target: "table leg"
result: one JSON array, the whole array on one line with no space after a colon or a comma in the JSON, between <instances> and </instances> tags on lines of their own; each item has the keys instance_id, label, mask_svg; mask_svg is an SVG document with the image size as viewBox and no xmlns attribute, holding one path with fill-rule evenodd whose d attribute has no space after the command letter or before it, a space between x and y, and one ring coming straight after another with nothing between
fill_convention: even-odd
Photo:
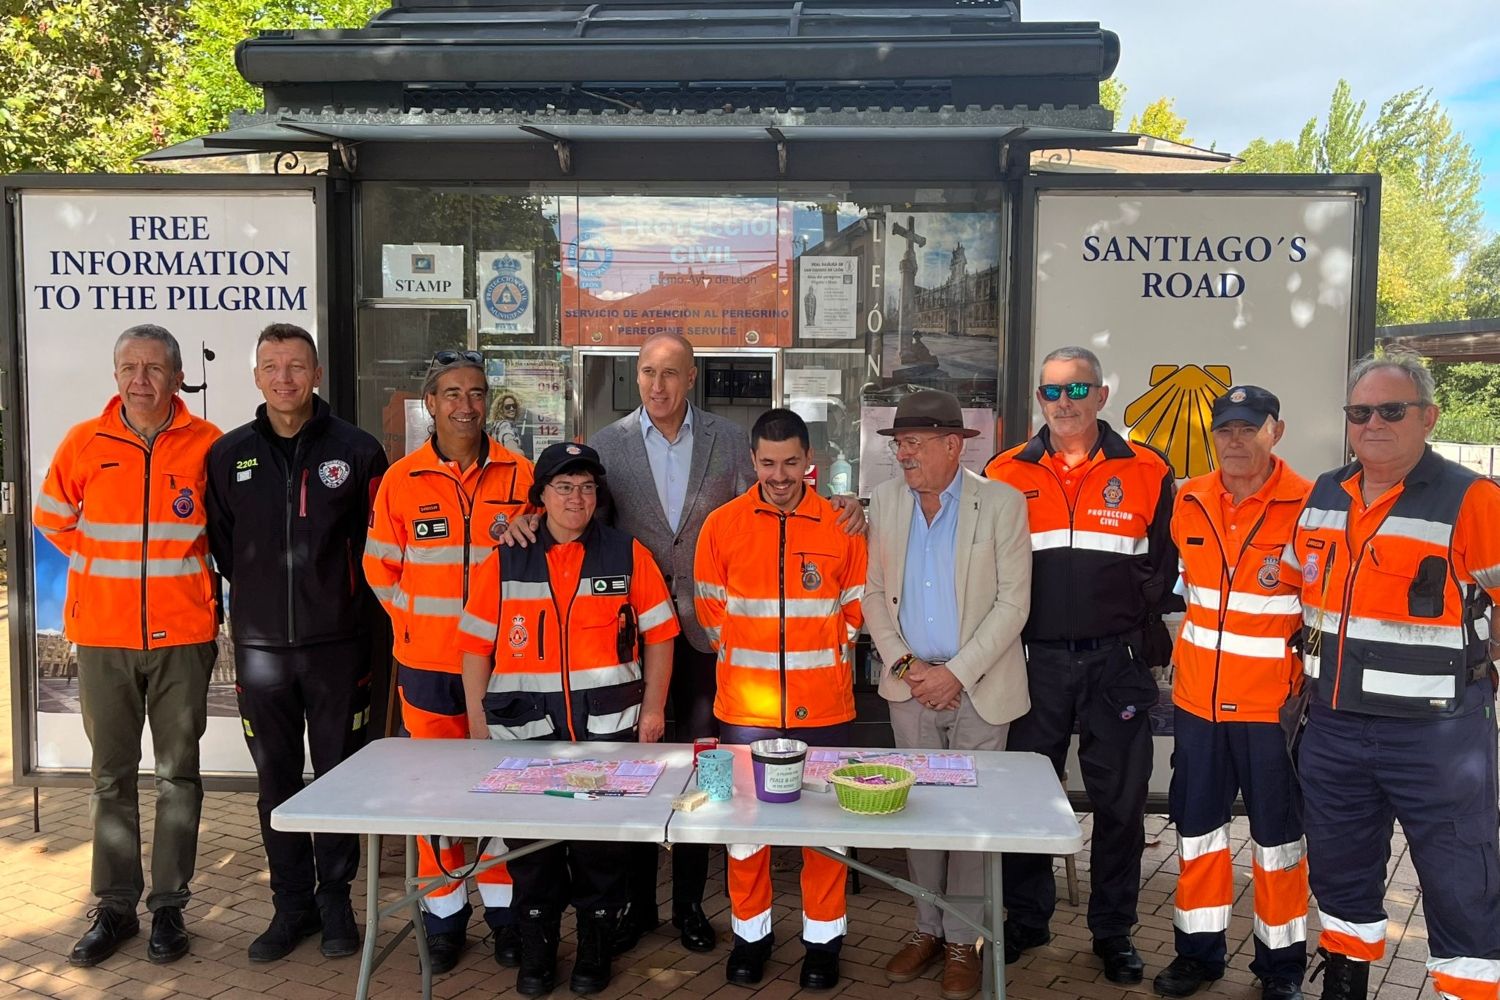
<instances>
[{"instance_id":1,"label":"table leg","mask_svg":"<svg viewBox=\"0 0 1500 1000\"><path fill-rule=\"evenodd\" d=\"M990 930L988 945L988 959L985 964L987 976L985 996L1000 1000L1005 997L1004 926L1002 880L1002 854L997 852L985 853L985 923Z\"/></svg>"},{"instance_id":2,"label":"table leg","mask_svg":"<svg viewBox=\"0 0 1500 1000\"><path fill-rule=\"evenodd\" d=\"M411 912L411 919L418 950L422 987L423 1000L432 1000L432 968L421 904L421 895L413 896L410 904ZM406 841L406 870L408 887L417 879L417 845L415 836L407 836Z\"/></svg>"},{"instance_id":3,"label":"table leg","mask_svg":"<svg viewBox=\"0 0 1500 1000\"><path fill-rule=\"evenodd\" d=\"M378 833L366 836L366 856L367 870L366 879L367 905L366 926L355 1000L368 1000L370 982L374 968L379 925L381 837Z\"/></svg>"}]
</instances>

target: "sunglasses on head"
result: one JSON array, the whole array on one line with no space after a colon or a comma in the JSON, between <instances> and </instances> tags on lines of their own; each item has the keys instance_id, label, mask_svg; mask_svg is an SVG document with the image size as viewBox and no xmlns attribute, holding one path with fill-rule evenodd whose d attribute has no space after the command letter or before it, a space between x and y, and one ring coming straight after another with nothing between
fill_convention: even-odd
<instances>
[{"instance_id":1,"label":"sunglasses on head","mask_svg":"<svg viewBox=\"0 0 1500 1000\"><path fill-rule=\"evenodd\" d=\"M1400 401L1369 405L1361 404L1351 404L1343 407L1348 422L1358 425L1367 424L1376 413L1383 421L1393 423L1404 419L1409 408L1428 405L1419 401Z\"/></svg>"},{"instance_id":2,"label":"sunglasses on head","mask_svg":"<svg viewBox=\"0 0 1500 1000\"><path fill-rule=\"evenodd\" d=\"M432 360L433 366L444 366L458 363L462 361L477 365L483 365L483 356L480 352L471 350L460 351L450 350L440 350L435 353Z\"/></svg>"},{"instance_id":3,"label":"sunglasses on head","mask_svg":"<svg viewBox=\"0 0 1500 1000\"><path fill-rule=\"evenodd\" d=\"M1065 392L1069 400L1081 400L1088 397L1095 384L1084 382L1070 382L1065 385L1055 384L1043 384L1038 387L1040 393L1045 401L1059 401Z\"/></svg>"}]
</instances>

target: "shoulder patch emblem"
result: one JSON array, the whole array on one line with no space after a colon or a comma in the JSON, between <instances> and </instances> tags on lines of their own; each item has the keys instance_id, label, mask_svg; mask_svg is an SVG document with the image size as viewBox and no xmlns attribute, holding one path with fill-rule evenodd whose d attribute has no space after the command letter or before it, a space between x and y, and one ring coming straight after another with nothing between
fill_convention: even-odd
<instances>
[{"instance_id":1,"label":"shoulder patch emblem","mask_svg":"<svg viewBox=\"0 0 1500 1000\"><path fill-rule=\"evenodd\" d=\"M801 584L804 590L809 592L817 590L822 584L822 578L816 565L810 561L803 561L801 569Z\"/></svg>"},{"instance_id":2,"label":"shoulder patch emblem","mask_svg":"<svg viewBox=\"0 0 1500 1000\"><path fill-rule=\"evenodd\" d=\"M321 464L318 469L319 478L323 485L331 489L335 489L343 485L350 477L351 471L348 463L340 459L334 459Z\"/></svg>"},{"instance_id":3,"label":"shoulder patch emblem","mask_svg":"<svg viewBox=\"0 0 1500 1000\"><path fill-rule=\"evenodd\" d=\"M501 539L508 527L508 516L504 513L500 513L495 515L494 519L489 527L489 535L493 541L497 542Z\"/></svg>"},{"instance_id":4,"label":"shoulder patch emblem","mask_svg":"<svg viewBox=\"0 0 1500 1000\"><path fill-rule=\"evenodd\" d=\"M523 648L529 640L529 636L524 616L518 615L513 617L509 631L508 637L511 647L517 649Z\"/></svg>"},{"instance_id":5,"label":"shoulder patch emblem","mask_svg":"<svg viewBox=\"0 0 1500 1000\"><path fill-rule=\"evenodd\" d=\"M1303 569L1303 574L1304 580L1308 583L1315 583L1319 575L1318 558L1317 552L1310 552L1307 556Z\"/></svg>"}]
</instances>

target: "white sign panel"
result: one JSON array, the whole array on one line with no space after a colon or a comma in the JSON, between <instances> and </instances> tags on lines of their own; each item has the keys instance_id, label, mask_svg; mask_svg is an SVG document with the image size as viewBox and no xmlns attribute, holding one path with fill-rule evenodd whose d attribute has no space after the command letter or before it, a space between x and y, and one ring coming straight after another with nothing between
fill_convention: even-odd
<instances>
[{"instance_id":1,"label":"white sign panel","mask_svg":"<svg viewBox=\"0 0 1500 1000\"><path fill-rule=\"evenodd\" d=\"M183 396L191 410L227 430L251 419L262 398L252 382L253 350L259 331L271 322L292 322L317 335L317 211L311 191L201 192L38 190L21 192L21 307L24 318L26 396L31 495L35 497L54 451L69 428L100 413L117 391L112 372L112 348L122 330L142 322L161 325L176 335L182 347L186 384L201 388ZM33 528L35 625L37 636L37 765L48 768L88 768L91 756L77 707L76 660L62 632L67 560ZM203 742L203 770L253 772L235 705L232 664L225 641L214 670L208 731Z\"/></svg>"},{"instance_id":2,"label":"white sign panel","mask_svg":"<svg viewBox=\"0 0 1500 1000\"><path fill-rule=\"evenodd\" d=\"M451 299L463 297L464 246L418 244L414 245L382 245L382 295L387 298L426 299Z\"/></svg>"},{"instance_id":3,"label":"white sign panel","mask_svg":"<svg viewBox=\"0 0 1500 1000\"><path fill-rule=\"evenodd\" d=\"M869 498L875 486L888 479L902 474L890 446L893 437L878 434L878 430L890 427L895 417L896 407L862 405L860 413L860 451L859 496ZM996 423L994 410L986 408L963 408L964 426L979 432L976 436L966 438L960 460L963 467L981 476L985 466L994 453Z\"/></svg>"},{"instance_id":4,"label":"white sign panel","mask_svg":"<svg viewBox=\"0 0 1500 1000\"><path fill-rule=\"evenodd\" d=\"M1038 198L1033 359L1063 345L1087 346L1100 356L1111 395L1102 418L1166 453L1179 477L1199 475L1213 468L1208 425L1211 400L1233 384L1257 384L1279 395L1288 430L1277 451L1308 478L1344 462L1343 423L1339 413L1352 335L1357 197L1337 193L1101 192L1043 191ZM1033 401L1033 425L1040 426L1041 416Z\"/></svg>"},{"instance_id":5,"label":"white sign panel","mask_svg":"<svg viewBox=\"0 0 1500 1000\"><path fill-rule=\"evenodd\" d=\"M479 333L530 334L534 332L534 258L531 252L494 251L476 254L476 287L478 299Z\"/></svg>"},{"instance_id":6,"label":"white sign panel","mask_svg":"<svg viewBox=\"0 0 1500 1000\"><path fill-rule=\"evenodd\" d=\"M804 255L798 258L799 294L799 337L804 340L845 340L854 338L858 334L856 285L857 257Z\"/></svg>"}]
</instances>

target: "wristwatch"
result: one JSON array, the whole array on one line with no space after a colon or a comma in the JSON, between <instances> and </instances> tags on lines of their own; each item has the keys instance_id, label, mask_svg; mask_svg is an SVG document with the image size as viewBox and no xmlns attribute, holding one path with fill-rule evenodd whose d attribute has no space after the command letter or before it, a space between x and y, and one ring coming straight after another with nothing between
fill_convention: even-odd
<instances>
[{"instance_id":1,"label":"wristwatch","mask_svg":"<svg viewBox=\"0 0 1500 1000\"><path fill-rule=\"evenodd\" d=\"M902 679L909 669L912 663L916 660L916 656L910 652L900 657L892 664L891 671L892 676L898 679Z\"/></svg>"}]
</instances>

